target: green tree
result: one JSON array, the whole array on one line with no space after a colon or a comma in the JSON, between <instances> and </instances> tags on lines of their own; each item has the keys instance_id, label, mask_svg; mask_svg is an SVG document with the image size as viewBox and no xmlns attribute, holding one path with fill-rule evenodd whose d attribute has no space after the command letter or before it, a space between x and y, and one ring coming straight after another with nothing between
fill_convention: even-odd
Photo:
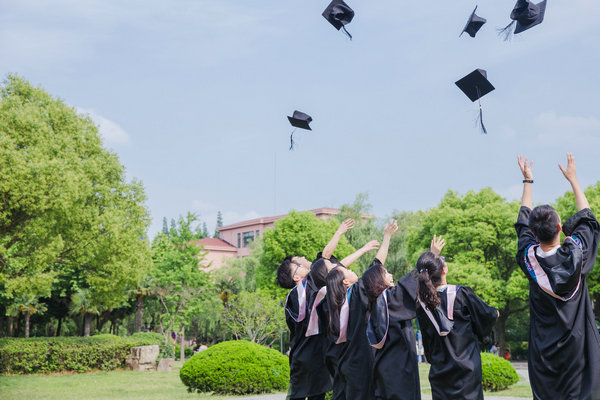
<instances>
[{"instance_id":1,"label":"green tree","mask_svg":"<svg viewBox=\"0 0 600 400\"><path fill-rule=\"evenodd\" d=\"M169 233L169 229L168 227L167 218L165 217L163 217L163 222L162 233L166 235L170 234Z\"/></svg>"},{"instance_id":2,"label":"green tree","mask_svg":"<svg viewBox=\"0 0 600 400\"><path fill-rule=\"evenodd\" d=\"M0 185L0 200L3 205L0 211L0 290L4 304L23 295L47 297L55 290L67 297L81 289L88 289L89 296L101 307L112 307L127 297L127 287L136 285L143 277L151 262L146 233L150 216L144 205L145 195L140 182L126 183L123 168L115 154L104 149L96 128L89 117L78 115L74 109L16 76L9 76L0 89L0 167L4 177ZM57 288L57 283L66 285Z\"/></svg>"},{"instance_id":3,"label":"green tree","mask_svg":"<svg viewBox=\"0 0 600 400\"><path fill-rule=\"evenodd\" d=\"M91 322L94 316L100 314L101 310L90 294L89 289L82 289L71 295L71 302L69 310L72 315L81 315L82 319L83 332L83 336L86 337L90 336L91 330Z\"/></svg>"},{"instance_id":4,"label":"green tree","mask_svg":"<svg viewBox=\"0 0 600 400\"><path fill-rule=\"evenodd\" d=\"M204 238L208 238L210 236L208 231L206 223L204 222L202 225L202 237Z\"/></svg>"},{"instance_id":5,"label":"green tree","mask_svg":"<svg viewBox=\"0 0 600 400\"><path fill-rule=\"evenodd\" d=\"M225 305L223 313L223 318L226 326L236 339L246 339L259 344L272 345L274 341L278 339L280 333L286 331L287 327L281 313L281 302L273 297L269 292L259 291L253 292L240 292L239 294L233 295Z\"/></svg>"},{"instance_id":6,"label":"green tree","mask_svg":"<svg viewBox=\"0 0 600 400\"><path fill-rule=\"evenodd\" d=\"M219 238L220 236L218 229L219 228L223 226L223 220L221 211L218 211L217 216L215 231L213 237L215 238Z\"/></svg>"},{"instance_id":7,"label":"green tree","mask_svg":"<svg viewBox=\"0 0 600 400\"><path fill-rule=\"evenodd\" d=\"M421 253L429 249L431 238L435 234L444 236L447 244L443 252L449 265L448 280L453 283L470 286L487 303L498 308L500 315L495 330L500 347L504 348L506 320L512 315L527 310L528 286L527 280L515 261L517 240L513 226L520 206L517 202L509 203L491 189L487 188L477 192L469 191L463 196L451 191L447 193L438 206L425 212L422 217L420 226L411 230L408 235L409 254L413 265Z\"/></svg>"},{"instance_id":8,"label":"green tree","mask_svg":"<svg viewBox=\"0 0 600 400\"><path fill-rule=\"evenodd\" d=\"M161 307L161 312L158 318L160 329L165 338L165 344L168 343L168 335L177 326L182 332L187 324L188 328L191 322L185 319L186 311L193 307L204 298L208 281L208 275L199 269L199 263L202 259L200 247L189 242L195 237L191 227L197 220L194 214L188 213L185 218L179 217L179 223L172 227L169 237L160 233L154 240L152 246L154 263L150 274L151 280L151 292L158 300Z\"/></svg>"},{"instance_id":9,"label":"green tree","mask_svg":"<svg viewBox=\"0 0 600 400\"><path fill-rule=\"evenodd\" d=\"M339 226L337 219L326 220L318 219L312 212L301 212L291 211L287 216L274 222L274 229L266 229L263 234L263 247L260 262L255 271L257 286L261 288L276 289L275 279L277 267L287 255L304 256L309 260L314 259L329 241ZM349 244L346 238L342 237L335 252L335 256L341 259L354 251L353 247Z\"/></svg>"}]
</instances>

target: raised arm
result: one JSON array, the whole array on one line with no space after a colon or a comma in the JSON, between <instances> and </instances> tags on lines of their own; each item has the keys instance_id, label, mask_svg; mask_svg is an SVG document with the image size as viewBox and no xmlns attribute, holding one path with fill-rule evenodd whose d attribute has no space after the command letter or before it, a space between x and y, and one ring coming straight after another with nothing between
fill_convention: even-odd
<instances>
[{"instance_id":1,"label":"raised arm","mask_svg":"<svg viewBox=\"0 0 600 400\"><path fill-rule=\"evenodd\" d=\"M322 257L328 259L332 256L342 236L348 231L353 228L354 224L354 220L350 218L342 222L327 245L325 247L322 253Z\"/></svg>"},{"instance_id":2,"label":"raised arm","mask_svg":"<svg viewBox=\"0 0 600 400\"><path fill-rule=\"evenodd\" d=\"M385 265L386 260L388 253L390 240L392 235L398 230L398 228L396 220L391 220L386 226L384 230L384 236L376 257L381 261L381 263Z\"/></svg>"},{"instance_id":3,"label":"raised arm","mask_svg":"<svg viewBox=\"0 0 600 400\"><path fill-rule=\"evenodd\" d=\"M576 174L576 167L574 158L571 153L567 153L567 161L568 161L566 170L561 164L557 164L565 177L571 185L575 198L578 211L580 211L586 208L590 208L589 203L578 181Z\"/></svg>"},{"instance_id":4,"label":"raised arm","mask_svg":"<svg viewBox=\"0 0 600 400\"><path fill-rule=\"evenodd\" d=\"M343 266L348 267L352 264L359 258L366 253L370 251L378 248L380 244L377 240L372 240L364 245L364 246L353 253L349 255L340 261Z\"/></svg>"},{"instance_id":5,"label":"raised arm","mask_svg":"<svg viewBox=\"0 0 600 400\"><path fill-rule=\"evenodd\" d=\"M533 180L532 167L533 163L531 160L528 164L528 158L523 159L523 156L519 155L518 158L518 164L523 175L523 188L522 201L521 206L531 209L533 208L532 195L532 188Z\"/></svg>"},{"instance_id":6,"label":"raised arm","mask_svg":"<svg viewBox=\"0 0 600 400\"><path fill-rule=\"evenodd\" d=\"M437 237L434 233L434 236L431 242L430 249L431 252L439 256L440 255L442 250L446 243L442 236Z\"/></svg>"}]
</instances>

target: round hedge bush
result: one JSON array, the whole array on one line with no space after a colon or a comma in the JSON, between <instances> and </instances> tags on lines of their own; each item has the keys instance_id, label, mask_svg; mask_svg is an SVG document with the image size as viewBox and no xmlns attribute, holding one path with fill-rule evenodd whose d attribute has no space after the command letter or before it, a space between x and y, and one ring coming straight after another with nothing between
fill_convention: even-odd
<instances>
[{"instance_id":1,"label":"round hedge bush","mask_svg":"<svg viewBox=\"0 0 600 400\"><path fill-rule=\"evenodd\" d=\"M249 341L240 340L223 342L210 347L206 350L195 355L183 365L180 371L180 379L188 387L188 391L211 392L218 394L257 394L286 389L288 384L290 371L288 357L276 351Z\"/></svg>"},{"instance_id":2,"label":"round hedge bush","mask_svg":"<svg viewBox=\"0 0 600 400\"><path fill-rule=\"evenodd\" d=\"M515 369L509 361L489 353L481 353L482 369L482 385L484 390L493 391L497 391L502 390L513 384L517 383L519 379Z\"/></svg>"}]
</instances>

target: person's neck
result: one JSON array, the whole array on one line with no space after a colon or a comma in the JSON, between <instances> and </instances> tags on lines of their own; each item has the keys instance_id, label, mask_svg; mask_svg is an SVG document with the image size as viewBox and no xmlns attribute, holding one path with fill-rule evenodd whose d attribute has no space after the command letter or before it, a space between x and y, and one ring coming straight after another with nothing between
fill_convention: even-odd
<instances>
[{"instance_id":1,"label":"person's neck","mask_svg":"<svg viewBox=\"0 0 600 400\"><path fill-rule=\"evenodd\" d=\"M440 286L444 285L448 285L447 284L446 276L444 275L441 277Z\"/></svg>"},{"instance_id":2,"label":"person's neck","mask_svg":"<svg viewBox=\"0 0 600 400\"><path fill-rule=\"evenodd\" d=\"M547 252L553 249L558 246L560 246L560 237L558 234L557 237L551 242L540 242L540 247L542 251Z\"/></svg>"}]
</instances>

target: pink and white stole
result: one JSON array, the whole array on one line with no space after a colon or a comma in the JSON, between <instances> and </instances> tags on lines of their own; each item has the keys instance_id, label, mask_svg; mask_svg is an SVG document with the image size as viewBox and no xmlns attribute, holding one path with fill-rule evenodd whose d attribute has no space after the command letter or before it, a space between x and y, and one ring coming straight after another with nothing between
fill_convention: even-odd
<instances>
[{"instance_id":1,"label":"pink and white stole","mask_svg":"<svg viewBox=\"0 0 600 400\"><path fill-rule=\"evenodd\" d=\"M322 301L325 297L327 292L326 287L322 287L318 292L316 296L315 300L311 309L307 330L305 336L307 337L319 334L319 321L318 314L316 308Z\"/></svg>"},{"instance_id":2,"label":"pink and white stole","mask_svg":"<svg viewBox=\"0 0 600 400\"><path fill-rule=\"evenodd\" d=\"M289 313L292 318L296 322L300 322L304 320L306 315L306 277L300 284L296 285L295 290L297 295L298 305L298 315L296 319L293 314ZM291 289L286 298L286 304L287 304L289 297L295 289Z\"/></svg>"},{"instance_id":3,"label":"pink and white stole","mask_svg":"<svg viewBox=\"0 0 600 400\"><path fill-rule=\"evenodd\" d=\"M573 298L580 288L581 280L581 273L580 273L577 286L571 295L567 298L557 295L552 288L547 275L543 268L539 263L535 255L536 248L540 245L530 245L525 256L526 265L529 272L532 277L543 291L555 298L565 302ZM580 243L576 240L569 236L564 240L570 239L576 244L581 247Z\"/></svg>"},{"instance_id":4,"label":"pink and white stole","mask_svg":"<svg viewBox=\"0 0 600 400\"><path fill-rule=\"evenodd\" d=\"M347 333L349 317L349 305L351 296L351 292L353 285L347 289L346 298L341 308L340 313L340 333L336 343L337 344L343 343L347 341Z\"/></svg>"},{"instance_id":5,"label":"pink and white stole","mask_svg":"<svg viewBox=\"0 0 600 400\"><path fill-rule=\"evenodd\" d=\"M447 299L447 313L448 319L453 320L454 305L456 296L457 286L455 285L447 285L446 293ZM418 301L440 336L446 336L451 332L441 332L438 324L430 310L427 307L421 300L419 297Z\"/></svg>"}]
</instances>

